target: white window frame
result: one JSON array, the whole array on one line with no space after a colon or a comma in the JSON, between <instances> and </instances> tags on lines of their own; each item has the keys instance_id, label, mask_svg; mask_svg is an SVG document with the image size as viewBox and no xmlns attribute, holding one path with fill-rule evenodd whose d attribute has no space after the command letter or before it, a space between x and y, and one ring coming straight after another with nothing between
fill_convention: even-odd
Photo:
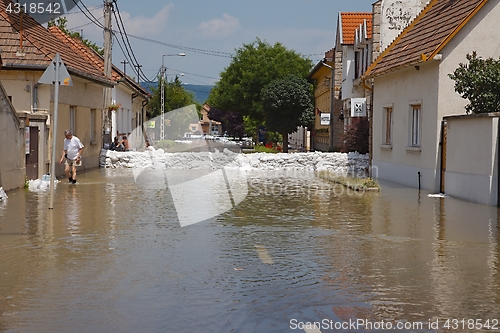
<instances>
[{"instance_id":1,"label":"white window frame","mask_svg":"<svg viewBox=\"0 0 500 333\"><path fill-rule=\"evenodd\" d=\"M382 127L382 138L381 149L392 149L394 132L394 104L386 104L382 106L383 110ZM390 119L387 118L390 117Z\"/></svg>"},{"instance_id":2,"label":"white window frame","mask_svg":"<svg viewBox=\"0 0 500 333\"><path fill-rule=\"evenodd\" d=\"M409 107L409 113L408 124L409 128L408 135L408 146L415 148L421 148L422 130L422 101L411 101Z\"/></svg>"}]
</instances>

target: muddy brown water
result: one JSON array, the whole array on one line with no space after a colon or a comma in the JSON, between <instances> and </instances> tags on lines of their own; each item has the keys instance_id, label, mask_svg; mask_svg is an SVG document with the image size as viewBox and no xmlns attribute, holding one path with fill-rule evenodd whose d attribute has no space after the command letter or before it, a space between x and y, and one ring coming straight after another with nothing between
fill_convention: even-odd
<instances>
[{"instance_id":1,"label":"muddy brown water","mask_svg":"<svg viewBox=\"0 0 500 333\"><path fill-rule=\"evenodd\" d=\"M0 205L0 332L307 332L308 323L317 323L321 332L382 332L376 326L340 327L350 321L392 324L394 332L471 332L500 330L499 217L497 209L450 198L429 198L426 192L382 181L382 193L360 195L312 177L273 173L248 173L248 196L235 208L203 222L180 228L171 195L165 186L137 186L130 170L99 170L79 175L76 187L62 182L55 189L54 210L48 210L49 192L10 191L8 200Z\"/></svg>"}]
</instances>

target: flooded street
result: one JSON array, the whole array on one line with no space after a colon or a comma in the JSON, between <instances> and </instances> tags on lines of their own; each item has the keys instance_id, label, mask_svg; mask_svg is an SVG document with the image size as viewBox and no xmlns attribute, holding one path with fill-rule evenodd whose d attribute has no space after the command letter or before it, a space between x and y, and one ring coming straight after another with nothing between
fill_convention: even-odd
<instances>
[{"instance_id":1,"label":"flooded street","mask_svg":"<svg viewBox=\"0 0 500 333\"><path fill-rule=\"evenodd\" d=\"M321 322L320 332L386 332L375 325L391 323L393 332L457 332L500 331L499 217L497 208L470 203L450 198L429 198L426 192L382 181L382 192L360 195L309 176L298 177L277 173L248 173L248 195L238 206L216 217L184 227L180 226L170 191L159 182L150 186L138 186L131 171L102 169L79 175L77 186L60 182L55 190L54 210L48 210L49 192L11 191L7 201L0 205L0 332L307 332L307 322ZM343 323L359 320L371 321L372 326L341 327Z\"/></svg>"}]
</instances>

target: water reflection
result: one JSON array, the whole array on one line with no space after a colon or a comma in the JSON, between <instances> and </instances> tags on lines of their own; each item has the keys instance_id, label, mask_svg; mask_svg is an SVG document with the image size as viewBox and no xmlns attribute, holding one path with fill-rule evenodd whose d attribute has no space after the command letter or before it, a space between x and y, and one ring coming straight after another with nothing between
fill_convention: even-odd
<instances>
[{"instance_id":1,"label":"water reflection","mask_svg":"<svg viewBox=\"0 0 500 333\"><path fill-rule=\"evenodd\" d=\"M202 223L181 228L170 193L165 184L151 187L135 184L132 172L127 170L97 170L79 176L78 186L61 183L57 188L54 209L48 210L48 193L11 192L7 203L0 205L0 331L150 332L289 332L291 319L306 322L327 319L337 322L360 318L372 320L420 322L457 318L499 319L500 297L498 266L499 215L497 209L448 198L427 198L426 193L389 183L382 183L381 194L347 192L344 188L324 182L309 174L292 174L273 172L248 174L248 196L236 208ZM420 332L431 332L424 325Z\"/></svg>"}]
</instances>

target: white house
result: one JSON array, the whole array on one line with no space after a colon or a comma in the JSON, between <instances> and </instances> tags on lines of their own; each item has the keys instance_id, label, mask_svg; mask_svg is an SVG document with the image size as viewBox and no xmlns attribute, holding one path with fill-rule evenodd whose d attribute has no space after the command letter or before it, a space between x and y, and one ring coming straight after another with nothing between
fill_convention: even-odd
<instances>
[{"instance_id":1,"label":"white house","mask_svg":"<svg viewBox=\"0 0 500 333\"><path fill-rule=\"evenodd\" d=\"M466 63L466 55L474 50L483 58L491 57L498 58L500 54L498 43L498 19L500 15L500 0L432 0L409 25L380 55L372 64L365 74L364 79L373 79L373 158L374 176L385 179L436 192L442 190L440 145L441 141L443 117L465 113L464 107L467 103L454 89L454 81L448 77L461 63Z\"/></svg>"}]
</instances>

